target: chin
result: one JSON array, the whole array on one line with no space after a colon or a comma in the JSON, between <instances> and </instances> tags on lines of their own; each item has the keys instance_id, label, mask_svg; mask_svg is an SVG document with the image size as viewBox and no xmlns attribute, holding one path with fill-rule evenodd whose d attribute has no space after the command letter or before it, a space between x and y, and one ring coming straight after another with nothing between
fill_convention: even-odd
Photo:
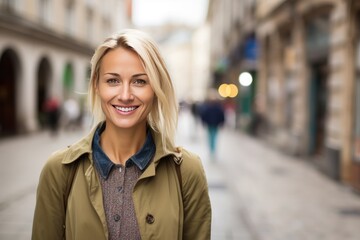
<instances>
[{"instance_id":1,"label":"chin","mask_svg":"<svg viewBox=\"0 0 360 240\"><path fill-rule=\"evenodd\" d=\"M111 121L111 124L118 128L122 129L126 129L135 128L139 127L143 125L146 125L146 121L140 121L142 122L136 121L137 122L131 121Z\"/></svg>"}]
</instances>

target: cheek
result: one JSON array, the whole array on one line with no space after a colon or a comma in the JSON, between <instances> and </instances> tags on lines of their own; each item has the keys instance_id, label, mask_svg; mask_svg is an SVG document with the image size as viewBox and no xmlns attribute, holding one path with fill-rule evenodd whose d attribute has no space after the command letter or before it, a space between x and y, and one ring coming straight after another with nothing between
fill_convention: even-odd
<instances>
[{"instance_id":1,"label":"cheek","mask_svg":"<svg viewBox=\"0 0 360 240\"><path fill-rule=\"evenodd\" d=\"M152 105L154 101L155 95L155 94L151 88L147 89L143 88L144 89L135 89L133 92L133 93L139 100L145 104L150 105Z\"/></svg>"},{"instance_id":2,"label":"cheek","mask_svg":"<svg viewBox=\"0 0 360 240\"><path fill-rule=\"evenodd\" d=\"M146 95L146 101L149 105L151 108L155 102L155 95L152 91L151 93L148 93L147 97Z\"/></svg>"},{"instance_id":3,"label":"cheek","mask_svg":"<svg viewBox=\"0 0 360 240\"><path fill-rule=\"evenodd\" d=\"M109 88L105 88L99 87L97 90L97 94L100 98L102 101L106 101L113 98L115 95L116 97L116 91L113 89Z\"/></svg>"}]
</instances>

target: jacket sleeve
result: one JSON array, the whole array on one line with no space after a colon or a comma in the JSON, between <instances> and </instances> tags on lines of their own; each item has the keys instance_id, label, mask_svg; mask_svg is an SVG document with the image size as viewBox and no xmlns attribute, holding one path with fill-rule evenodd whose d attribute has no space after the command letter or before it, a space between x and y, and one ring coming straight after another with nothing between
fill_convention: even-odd
<instances>
[{"instance_id":1,"label":"jacket sleeve","mask_svg":"<svg viewBox=\"0 0 360 240\"><path fill-rule=\"evenodd\" d=\"M65 210L64 199L66 184L66 166L61 163L62 158L60 154L54 154L46 163L42 170L37 188L36 203L33 222L32 235L32 240L44 240L42 239L60 240L64 239L64 235L65 231L64 227L65 219Z\"/></svg>"},{"instance_id":2,"label":"jacket sleeve","mask_svg":"<svg viewBox=\"0 0 360 240\"><path fill-rule=\"evenodd\" d=\"M209 240L211 235L211 205L208 190L208 186L204 170L200 158L192 154L185 151L183 155L183 161L181 165L183 188L184 221L183 234L183 239L188 240Z\"/></svg>"}]
</instances>

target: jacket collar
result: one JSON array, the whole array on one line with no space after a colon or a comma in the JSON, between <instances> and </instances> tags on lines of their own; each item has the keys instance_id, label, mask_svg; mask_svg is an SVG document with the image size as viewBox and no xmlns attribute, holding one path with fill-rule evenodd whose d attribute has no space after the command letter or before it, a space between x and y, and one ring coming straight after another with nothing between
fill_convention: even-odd
<instances>
[{"instance_id":1,"label":"jacket collar","mask_svg":"<svg viewBox=\"0 0 360 240\"><path fill-rule=\"evenodd\" d=\"M153 138L155 142L156 148L154 159L155 166L157 165L160 160L164 158L172 155L173 156L173 160L178 164L180 164L182 161L182 155L181 148L179 147L176 148L171 151L165 151L164 149L162 140L161 135L159 132L152 130L151 129L153 137Z\"/></svg>"},{"instance_id":2,"label":"jacket collar","mask_svg":"<svg viewBox=\"0 0 360 240\"><path fill-rule=\"evenodd\" d=\"M91 162L93 164L92 153L92 142L96 129L103 123L101 122L91 130L89 134L77 142L68 147L67 153L62 160L62 164L69 164L77 160L83 155L87 155ZM182 153L181 148L177 148L172 151L166 152L164 151L160 133L157 132L151 129L151 133L155 142L156 150L152 163L154 163L156 167L160 160L168 156L173 155L173 160L179 165L182 161Z\"/></svg>"},{"instance_id":3,"label":"jacket collar","mask_svg":"<svg viewBox=\"0 0 360 240\"><path fill-rule=\"evenodd\" d=\"M105 124L101 124L95 132L94 137L92 142L93 158L95 165L103 178L107 179L109 174L111 170L115 164L110 160L101 147L100 142L100 136L102 132L103 132L105 128ZM139 151L132 156L130 158L126 163L126 167L134 163L140 170L144 170L149 163L153 158L156 149L151 132L148 129L146 139L144 144Z\"/></svg>"},{"instance_id":4,"label":"jacket collar","mask_svg":"<svg viewBox=\"0 0 360 240\"><path fill-rule=\"evenodd\" d=\"M97 127L94 127L87 136L84 137L77 142L69 146L68 145L68 150L66 154L62 160L62 164L69 164L75 161L81 157L83 155L89 155L90 160L92 161L92 157L90 157L92 154L92 140Z\"/></svg>"}]
</instances>

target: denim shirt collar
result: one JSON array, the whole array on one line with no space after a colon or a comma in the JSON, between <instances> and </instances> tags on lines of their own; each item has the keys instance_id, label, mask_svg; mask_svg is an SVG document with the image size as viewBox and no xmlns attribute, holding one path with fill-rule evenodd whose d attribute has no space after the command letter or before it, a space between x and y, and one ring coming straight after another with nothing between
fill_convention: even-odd
<instances>
[{"instance_id":1,"label":"denim shirt collar","mask_svg":"<svg viewBox=\"0 0 360 240\"><path fill-rule=\"evenodd\" d=\"M104 179L107 179L112 168L116 164L111 161L102 149L100 143L100 136L105 128L105 122L96 129L92 143L93 155L94 163L99 172ZM147 132L147 136L144 144L141 149L126 162L126 166L130 166L134 163L142 172L147 166L153 157L155 153L156 149L156 145L155 144L150 130L148 128Z\"/></svg>"}]
</instances>

